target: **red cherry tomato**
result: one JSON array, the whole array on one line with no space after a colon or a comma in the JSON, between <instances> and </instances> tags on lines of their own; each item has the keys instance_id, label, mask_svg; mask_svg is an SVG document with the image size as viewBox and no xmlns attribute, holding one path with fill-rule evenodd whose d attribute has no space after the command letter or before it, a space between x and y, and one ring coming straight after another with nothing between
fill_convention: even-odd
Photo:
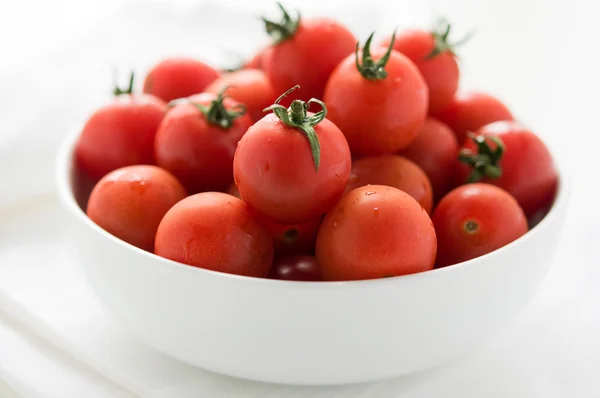
<instances>
[{"instance_id":1,"label":"red cherry tomato","mask_svg":"<svg viewBox=\"0 0 600 398\"><path fill-rule=\"evenodd\" d=\"M178 104L168 111L156 134L155 149L157 164L173 173L191 193L207 191L225 191L233 180L233 157L239 140L252 123L250 117L243 112L238 103L232 99L217 95L204 93L190 97L186 102Z\"/></svg>"},{"instance_id":2,"label":"red cherry tomato","mask_svg":"<svg viewBox=\"0 0 600 398\"><path fill-rule=\"evenodd\" d=\"M509 193L497 187L482 183L463 185L453 190L441 200L433 214L433 221L435 226L438 242L438 250L436 267L442 267L458 263L481 256L503 247L526 233L528 229L526 217L516 201Z\"/></svg>"},{"instance_id":3,"label":"red cherry tomato","mask_svg":"<svg viewBox=\"0 0 600 398\"><path fill-rule=\"evenodd\" d=\"M369 57L372 34L365 45L362 64L357 68L358 53L345 58L332 74L326 87L324 100L329 110L329 118L344 132L353 155L365 156L396 152L406 147L414 140L426 117L428 100L427 87L420 73L413 63L403 55L392 50L387 61L386 49L376 48Z\"/></svg>"},{"instance_id":4,"label":"red cherry tomato","mask_svg":"<svg viewBox=\"0 0 600 398\"><path fill-rule=\"evenodd\" d=\"M433 225L426 211L409 195L395 188L377 185L370 185L355 189L344 196L325 218L319 231L316 248L316 255L324 280L355 280L379 278L409 274L433 269L436 253L436 238Z\"/></svg>"},{"instance_id":5,"label":"red cherry tomato","mask_svg":"<svg viewBox=\"0 0 600 398\"><path fill-rule=\"evenodd\" d=\"M455 186L456 158L459 150L459 146L456 138L452 131L449 127L433 118L427 118L423 126L420 130L415 140L399 154L416 163L427 175L431 184L435 201L439 200L444 195Z\"/></svg>"},{"instance_id":6,"label":"red cherry tomato","mask_svg":"<svg viewBox=\"0 0 600 398\"><path fill-rule=\"evenodd\" d=\"M414 29L404 31L397 34L393 49L407 56L417 67L421 73L427 85L429 94L429 113L438 112L450 104L457 90L459 82L459 68L454 53L454 45L448 42L448 35L451 26L447 23L443 23L439 28L431 32ZM391 36L381 43L381 47L388 47L391 41Z\"/></svg>"},{"instance_id":7,"label":"red cherry tomato","mask_svg":"<svg viewBox=\"0 0 600 398\"><path fill-rule=\"evenodd\" d=\"M354 162L346 190L348 192L356 188L364 186L369 184L390 186L402 190L411 196L430 214L433 203L432 189L428 178L424 171L417 165L406 158L396 155L381 155L376 157L369 157L363 158Z\"/></svg>"},{"instance_id":8,"label":"red cherry tomato","mask_svg":"<svg viewBox=\"0 0 600 398\"><path fill-rule=\"evenodd\" d=\"M122 167L138 164L155 164L153 145L157 129L166 111L166 105L162 100L150 95L133 95L131 91L133 87L133 76L132 74L129 89L125 90L115 89L115 93L119 94L113 102L95 111L87 121L76 144L75 151L75 160L77 168L95 182L108 173Z\"/></svg>"},{"instance_id":9,"label":"red cherry tomato","mask_svg":"<svg viewBox=\"0 0 600 398\"><path fill-rule=\"evenodd\" d=\"M295 85L300 85L300 89L287 99L308 98L323 98L324 88L331 73L341 60L353 52L356 42L354 35L341 24L331 19L323 18L299 18L294 21L280 5L284 16L282 22L277 24L267 22L267 31L274 39L274 43L270 50L262 56L263 67L276 93L281 93ZM276 27L281 25L283 29Z\"/></svg>"},{"instance_id":10,"label":"red cherry tomato","mask_svg":"<svg viewBox=\"0 0 600 398\"><path fill-rule=\"evenodd\" d=\"M254 209L263 216L281 224L293 224L307 222L318 218L328 211L339 199L342 195L350 173L351 163L349 148L343 134L335 125L325 118L325 105L317 100L323 110L316 114L306 113L307 107L316 101L306 103L296 99L288 110L278 105L274 105L276 114L269 114L251 127L239 142L234 159L234 172L235 182L243 199Z\"/></svg>"},{"instance_id":11,"label":"red cherry tomato","mask_svg":"<svg viewBox=\"0 0 600 398\"><path fill-rule=\"evenodd\" d=\"M158 228L155 244L155 253L160 256L189 265L216 271L240 275L259 277L267 277L273 260L273 248L270 236L253 216L244 202L230 195L216 192L206 192L187 197L171 208L164 217Z\"/></svg>"},{"instance_id":12,"label":"red cherry tomato","mask_svg":"<svg viewBox=\"0 0 600 398\"><path fill-rule=\"evenodd\" d=\"M269 278L273 279L296 281L321 281L320 269L315 257L311 256L288 256L280 259L276 261L271 270Z\"/></svg>"},{"instance_id":13,"label":"red cherry tomato","mask_svg":"<svg viewBox=\"0 0 600 398\"><path fill-rule=\"evenodd\" d=\"M321 222L321 218L304 223L293 225L279 224L270 220L265 217L255 213L256 217L269 233L273 239L274 249L275 256L285 256L307 254L313 254L317 235ZM241 194L233 183L227 191L227 193L241 199Z\"/></svg>"},{"instance_id":14,"label":"red cherry tomato","mask_svg":"<svg viewBox=\"0 0 600 398\"><path fill-rule=\"evenodd\" d=\"M465 141L468 132L473 132L487 124L497 121L509 120L513 120L513 116L506 106L497 99L485 93L472 92L470 93L461 93L457 94L453 101L444 109L433 114L434 117L446 124L453 130L460 145Z\"/></svg>"},{"instance_id":15,"label":"red cherry tomato","mask_svg":"<svg viewBox=\"0 0 600 398\"><path fill-rule=\"evenodd\" d=\"M474 138L466 141L461 152L461 157L467 164L459 165L460 182L483 180L502 188L514 196L528 217L532 217L538 212L544 212L550 207L555 195L558 179L551 155L542 140L526 128L517 122L508 121L491 123L477 130ZM504 148L502 152L497 152L498 148L492 138L500 138ZM486 154L486 159L482 161L476 154ZM476 136L480 136L480 143L476 144ZM490 156L487 150L493 151Z\"/></svg>"},{"instance_id":16,"label":"red cherry tomato","mask_svg":"<svg viewBox=\"0 0 600 398\"><path fill-rule=\"evenodd\" d=\"M148 251L153 252L155 235L159 224L166 212L174 205L187 196L186 191L173 175L156 166L138 165L125 167L111 172L101 179L92 190L87 207L87 214L91 220L113 235L135 246Z\"/></svg>"},{"instance_id":17,"label":"red cherry tomato","mask_svg":"<svg viewBox=\"0 0 600 398\"><path fill-rule=\"evenodd\" d=\"M262 118L265 114L263 110L274 102L276 96L264 72L256 69L243 69L237 71L225 74L220 77L209 85L205 90L205 92L217 94L228 86L227 95L245 105L253 121L257 121Z\"/></svg>"},{"instance_id":18,"label":"red cherry tomato","mask_svg":"<svg viewBox=\"0 0 600 398\"><path fill-rule=\"evenodd\" d=\"M168 102L175 99L187 97L199 93L203 92L206 86L216 79L220 75L217 71L208 65L198 60L185 58L170 58L162 61L152 68L146 77L144 83L143 92L152 94Z\"/></svg>"},{"instance_id":19,"label":"red cherry tomato","mask_svg":"<svg viewBox=\"0 0 600 398\"><path fill-rule=\"evenodd\" d=\"M263 60L265 56L266 53L270 52L272 47L269 46L261 49L251 58L243 65L244 70L245 69L258 69L263 70L264 63Z\"/></svg>"}]
</instances>

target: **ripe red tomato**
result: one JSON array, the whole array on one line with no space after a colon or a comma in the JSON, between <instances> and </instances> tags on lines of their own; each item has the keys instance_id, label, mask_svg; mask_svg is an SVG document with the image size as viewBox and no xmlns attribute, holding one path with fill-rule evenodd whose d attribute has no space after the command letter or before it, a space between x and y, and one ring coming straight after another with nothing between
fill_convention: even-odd
<instances>
[{"instance_id":1,"label":"ripe red tomato","mask_svg":"<svg viewBox=\"0 0 600 398\"><path fill-rule=\"evenodd\" d=\"M116 237L147 251L153 252L155 235L159 224L166 212L174 205L187 196L186 191L173 175L159 167L146 165L137 165L122 168L112 171L100 180L92 190L87 207L87 214L91 220Z\"/></svg>"},{"instance_id":2,"label":"ripe red tomato","mask_svg":"<svg viewBox=\"0 0 600 398\"><path fill-rule=\"evenodd\" d=\"M415 163L401 156L395 155L381 155L374 157L367 157L353 162L352 168L346 191L346 193L356 188L364 186L369 184L390 186L402 190L411 196L430 214L433 203L432 189L428 178L424 171Z\"/></svg>"},{"instance_id":3,"label":"ripe red tomato","mask_svg":"<svg viewBox=\"0 0 600 398\"><path fill-rule=\"evenodd\" d=\"M246 62L243 66L244 69L258 69L263 70L264 63L263 60L265 56L265 54L271 51L272 47L268 46L259 50L255 55Z\"/></svg>"},{"instance_id":4,"label":"ripe red tomato","mask_svg":"<svg viewBox=\"0 0 600 398\"><path fill-rule=\"evenodd\" d=\"M328 107L330 119L344 132L353 155L365 156L396 152L406 147L414 140L426 117L428 100L427 87L420 73L413 63L403 55L395 51L378 48L370 52L371 35L364 46L361 65L358 60L358 52L345 58L331 75L326 87L324 100Z\"/></svg>"},{"instance_id":5,"label":"ripe red tomato","mask_svg":"<svg viewBox=\"0 0 600 398\"><path fill-rule=\"evenodd\" d=\"M436 237L433 225L426 211L408 194L395 188L377 185L370 185L358 188L346 194L326 216L319 231L316 248L316 255L324 280L355 280L379 278L409 274L433 269L436 253Z\"/></svg>"},{"instance_id":6,"label":"ripe red tomato","mask_svg":"<svg viewBox=\"0 0 600 398\"><path fill-rule=\"evenodd\" d=\"M95 111L87 121L76 144L75 151L75 160L77 168L95 182L108 173L122 167L138 164L155 164L153 145L157 129L166 111L166 104L158 98L150 95L132 95L133 85L133 73L127 90L115 89L116 96L115 101Z\"/></svg>"},{"instance_id":7,"label":"ripe red tomato","mask_svg":"<svg viewBox=\"0 0 600 398\"><path fill-rule=\"evenodd\" d=\"M240 275L259 277L267 277L273 260L273 248L270 236L254 217L244 202L230 195L216 192L206 192L187 197L171 208L164 217L158 228L155 244L155 253L160 256L189 265L216 271Z\"/></svg>"},{"instance_id":8,"label":"ripe red tomato","mask_svg":"<svg viewBox=\"0 0 600 398\"><path fill-rule=\"evenodd\" d=\"M168 102L175 99L187 97L191 95L203 92L206 86L216 79L220 75L217 71L208 65L198 60L186 58L173 58L163 60L153 67L145 78L143 90L146 93L152 94Z\"/></svg>"},{"instance_id":9,"label":"ripe red tomato","mask_svg":"<svg viewBox=\"0 0 600 398\"><path fill-rule=\"evenodd\" d=\"M274 42L270 50L264 53L262 60L262 65L276 93L281 93L295 85L300 85L300 89L291 96L288 100L299 98L323 98L324 88L331 73L341 60L353 52L356 42L354 35L341 24L331 19L323 18L302 18L298 17L294 21L280 4L284 19L278 24L265 19L267 32L273 37Z\"/></svg>"},{"instance_id":10,"label":"ripe red tomato","mask_svg":"<svg viewBox=\"0 0 600 398\"><path fill-rule=\"evenodd\" d=\"M479 129L472 138L466 141L461 152L461 159L465 164L459 165L459 173L461 184L466 181L473 182L481 180L500 187L507 191L514 196L528 217L532 217L538 212L544 212L550 207L554 198L558 179L551 155L542 140L518 122L509 121L491 123ZM492 139L500 139L503 148L498 148L498 143Z\"/></svg>"},{"instance_id":11,"label":"ripe red tomato","mask_svg":"<svg viewBox=\"0 0 600 398\"><path fill-rule=\"evenodd\" d=\"M256 217L269 233L273 239L274 251L276 256L284 256L308 254L314 253L317 234L321 223L321 218L304 223L293 225L279 224L270 220L265 217L255 213ZM241 196L235 184L232 184L227 191L227 193L241 199Z\"/></svg>"},{"instance_id":12,"label":"ripe red tomato","mask_svg":"<svg viewBox=\"0 0 600 398\"><path fill-rule=\"evenodd\" d=\"M326 106L320 101L313 99L306 103L295 99L288 110L278 104L281 96L272 107L273 112L254 124L240 140L234 158L234 172L235 182L243 199L260 214L280 224L293 224L307 222L318 218L328 211L339 199L342 195L350 173L351 163L350 152L346 141L341 131L326 118ZM317 102L323 109L315 114L307 113L308 106Z\"/></svg>"},{"instance_id":13,"label":"ripe red tomato","mask_svg":"<svg viewBox=\"0 0 600 398\"><path fill-rule=\"evenodd\" d=\"M184 185L191 194L206 191L225 191L233 180L233 157L239 140L252 123L250 117L244 113L244 108L233 99L213 94L203 93L191 97L186 101L178 104L169 110L158 130L155 141L155 150L157 164L173 173Z\"/></svg>"},{"instance_id":14,"label":"ripe red tomato","mask_svg":"<svg viewBox=\"0 0 600 398\"><path fill-rule=\"evenodd\" d=\"M456 158L459 150L459 146L456 137L449 127L433 118L427 118L423 126L418 133L416 138L408 147L399 153L416 163L426 173L432 186L434 201L437 201L455 186Z\"/></svg>"},{"instance_id":15,"label":"ripe red tomato","mask_svg":"<svg viewBox=\"0 0 600 398\"><path fill-rule=\"evenodd\" d=\"M276 260L271 270L269 278L274 279L296 281L322 281L319 266L314 256L290 256Z\"/></svg>"},{"instance_id":16,"label":"ripe red tomato","mask_svg":"<svg viewBox=\"0 0 600 398\"><path fill-rule=\"evenodd\" d=\"M468 132L473 132L487 124L497 121L513 120L513 116L506 106L497 99L487 94L478 92L473 92L469 93L458 93L450 104L444 109L433 114L434 117L446 124L453 130L460 145L465 141Z\"/></svg>"},{"instance_id":17,"label":"ripe red tomato","mask_svg":"<svg viewBox=\"0 0 600 398\"><path fill-rule=\"evenodd\" d=\"M257 121L262 118L265 114L263 110L274 102L276 96L264 72L256 69L242 69L237 71L225 74L221 76L206 87L205 92L217 94L227 88L227 95L245 105L253 121Z\"/></svg>"},{"instance_id":18,"label":"ripe red tomato","mask_svg":"<svg viewBox=\"0 0 600 398\"><path fill-rule=\"evenodd\" d=\"M407 56L417 67L421 73L427 85L429 94L429 113L435 113L446 107L451 103L459 84L459 69L454 52L454 48L461 43L449 43L450 23L443 22L432 31L427 31L415 29L406 30L397 34L393 49ZM391 37L387 37L381 44L382 47L388 47L391 41Z\"/></svg>"},{"instance_id":19,"label":"ripe red tomato","mask_svg":"<svg viewBox=\"0 0 600 398\"><path fill-rule=\"evenodd\" d=\"M526 217L516 200L504 190L489 184L476 183L462 186L455 189L443 198L434 211L433 218L438 241L438 250L436 268L455 264L487 254L504 246L525 234L528 230Z\"/></svg>"}]
</instances>

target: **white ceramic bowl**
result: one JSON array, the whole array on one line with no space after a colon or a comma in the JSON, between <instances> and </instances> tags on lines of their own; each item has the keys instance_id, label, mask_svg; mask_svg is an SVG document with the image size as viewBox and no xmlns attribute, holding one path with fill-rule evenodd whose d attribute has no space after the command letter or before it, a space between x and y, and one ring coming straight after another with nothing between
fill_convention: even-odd
<instances>
[{"instance_id":1,"label":"white ceramic bowl","mask_svg":"<svg viewBox=\"0 0 600 398\"><path fill-rule=\"evenodd\" d=\"M72 150L77 135L75 131L66 141L58 157L57 182L61 200L74 222L83 266L97 294L116 319L156 349L190 364L220 373L260 381L294 384L341 384L371 381L423 370L456 358L476 348L518 315L538 288L551 263L564 219L568 197L566 177L559 164L560 183L557 197L551 212L526 235L501 249L479 258L446 268L406 276L355 282L288 282L236 276L183 265L140 250L107 233L87 218L74 199L72 188Z\"/></svg>"}]
</instances>

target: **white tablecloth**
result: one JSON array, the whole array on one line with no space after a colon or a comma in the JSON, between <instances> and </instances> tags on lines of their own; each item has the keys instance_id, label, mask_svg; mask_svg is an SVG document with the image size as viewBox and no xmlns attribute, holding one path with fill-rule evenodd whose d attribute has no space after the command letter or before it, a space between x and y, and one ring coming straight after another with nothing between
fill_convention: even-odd
<instances>
[{"instance_id":1,"label":"white tablecloth","mask_svg":"<svg viewBox=\"0 0 600 398\"><path fill-rule=\"evenodd\" d=\"M447 2L335 2L289 1L285 4L301 3L307 14L331 14L350 24L362 39L376 26L382 33L398 25L424 24L431 19L431 10L446 14L460 26L477 28L478 36L461 50L463 87L477 87L496 93L554 147L563 162L568 163L575 182L570 212L555 264L539 294L518 320L478 352L454 364L414 376L377 383L333 388L305 388L267 385L238 380L201 371L161 355L124 333L96 300L78 272L68 233L53 197L52 162L60 139L95 107L108 100L112 68L145 70L154 60L169 54L192 54L219 65L236 60L232 54L248 55L266 41L256 18L264 10L276 11L271 1L203 3L130 2L125 4L95 1L81 4L72 0L14 3L0 5L0 397L119 397L142 396L165 397L393 397L600 397L600 339L600 257L598 253L600 213L597 207L598 181L596 147L599 143L597 121L598 60L592 27L594 13L584 3L534 0L482 2L474 0Z\"/></svg>"}]
</instances>

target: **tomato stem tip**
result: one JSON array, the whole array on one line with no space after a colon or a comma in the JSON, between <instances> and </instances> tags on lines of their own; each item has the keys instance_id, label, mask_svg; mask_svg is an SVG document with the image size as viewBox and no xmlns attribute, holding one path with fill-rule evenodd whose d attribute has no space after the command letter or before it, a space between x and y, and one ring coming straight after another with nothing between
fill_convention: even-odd
<instances>
[{"instance_id":1,"label":"tomato stem tip","mask_svg":"<svg viewBox=\"0 0 600 398\"><path fill-rule=\"evenodd\" d=\"M359 58L360 42L357 42L355 52L355 61L356 67L362 76L369 80L381 80L387 77L388 73L385 71L385 67L391 55L395 41L396 35L396 31L393 31L392 38L385 54L378 61L374 61L371 54L371 43L375 32L372 32L365 43L362 52L362 63L359 62Z\"/></svg>"},{"instance_id":2,"label":"tomato stem tip","mask_svg":"<svg viewBox=\"0 0 600 398\"><path fill-rule=\"evenodd\" d=\"M263 17L261 18L265 25L266 32L273 38L273 44L276 45L293 36L297 30L300 22L301 17L299 12L297 12L297 18L294 20L280 2L276 2L282 13L282 18L280 22L275 22Z\"/></svg>"},{"instance_id":3,"label":"tomato stem tip","mask_svg":"<svg viewBox=\"0 0 600 398\"><path fill-rule=\"evenodd\" d=\"M493 179L501 178L502 170L499 164L505 150L504 144L499 137L493 136L476 135L468 132L467 136L476 144L477 148L476 152L466 149L461 150L458 157L459 161L469 166L472 170L466 181L468 183L478 182L485 177ZM495 149L491 148L487 140L492 141L495 145Z\"/></svg>"},{"instance_id":4,"label":"tomato stem tip","mask_svg":"<svg viewBox=\"0 0 600 398\"><path fill-rule=\"evenodd\" d=\"M229 109L225 108L223 101L228 97L224 94L230 86L226 85L220 90L215 99L212 100L210 105L206 106L191 102L205 117L208 122L221 128L228 131L233 125L236 118L243 116L246 112L246 108L244 104L238 104Z\"/></svg>"},{"instance_id":5,"label":"tomato stem tip","mask_svg":"<svg viewBox=\"0 0 600 398\"><path fill-rule=\"evenodd\" d=\"M471 39L474 34L474 31L470 31L461 39L455 42L450 42L449 36L451 32L452 26L446 18L440 18L431 30L431 35L433 36L435 43L434 47L430 53L425 56L426 59L431 59L442 53L447 52L451 53L451 54L456 56L455 49L463 45Z\"/></svg>"},{"instance_id":6,"label":"tomato stem tip","mask_svg":"<svg viewBox=\"0 0 600 398\"><path fill-rule=\"evenodd\" d=\"M118 85L117 81L116 72L114 72L113 83L114 86L113 91L113 95L117 96L125 94L129 94L129 95L133 93L134 79L135 75L134 70L130 72L129 80L127 88L123 89Z\"/></svg>"}]
</instances>

